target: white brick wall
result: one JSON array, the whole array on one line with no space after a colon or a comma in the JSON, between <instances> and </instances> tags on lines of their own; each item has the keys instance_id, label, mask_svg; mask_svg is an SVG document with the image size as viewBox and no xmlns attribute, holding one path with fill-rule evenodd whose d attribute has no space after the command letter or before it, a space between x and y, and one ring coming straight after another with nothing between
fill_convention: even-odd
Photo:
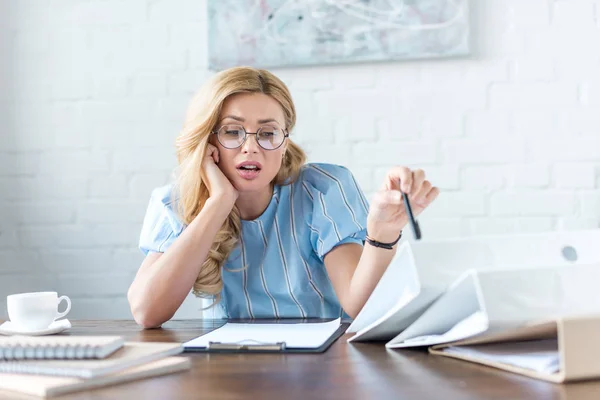
<instances>
[{"instance_id":1,"label":"white brick wall","mask_svg":"<svg viewBox=\"0 0 600 400\"><path fill-rule=\"evenodd\" d=\"M0 0L0 318L5 317L4 297L13 292L54 289L73 298L72 318L131 318L124 294L143 257L135 246L151 189L167 182L176 163L173 144L190 96L208 76L204 2L191 0L166 1ZM427 237L569 229L599 228L600 212L600 0L489 0L472 3L473 56L467 59L384 63L273 70L291 87L298 109L297 141L305 147L312 161L338 162L351 168L368 195L377 190L387 169L395 163L424 168L444 193L420 221ZM200 303L190 298L177 315L181 317L199 316Z\"/></svg>"}]
</instances>

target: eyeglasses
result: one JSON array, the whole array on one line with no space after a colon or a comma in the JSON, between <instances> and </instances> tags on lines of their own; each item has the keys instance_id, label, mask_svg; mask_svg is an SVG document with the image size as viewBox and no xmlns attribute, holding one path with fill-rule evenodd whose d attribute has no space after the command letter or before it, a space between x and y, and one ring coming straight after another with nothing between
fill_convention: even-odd
<instances>
[{"instance_id":1,"label":"eyeglasses","mask_svg":"<svg viewBox=\"0 0 600 400\"><path fill-rule=\"evenodd\" d=\"M266 150L274 150L280 147L289 135L285 130L276 127L268 126L261 127L255 132L246 132L243 126L237 125L224 125L212 132L212 133L217 135L217 139L222 146L229 149L233 149L241 147L247 139L247 135L255 134L258 143L260 147Z\"/></svg>"}]
</instances>

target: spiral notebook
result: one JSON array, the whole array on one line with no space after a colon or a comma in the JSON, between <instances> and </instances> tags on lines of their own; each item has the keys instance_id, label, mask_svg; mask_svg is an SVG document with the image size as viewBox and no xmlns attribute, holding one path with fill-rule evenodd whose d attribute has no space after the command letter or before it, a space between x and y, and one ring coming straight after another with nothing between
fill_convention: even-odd
<instances>
[{"instance_id":1,"label":"spiral notebook","mask_svg":"<svg viewBox=\"0 0 600 400\"><path fill-rule=\"evenodd\" d=\"M119 336L54 336L40 337L20 336L16 335L7 337L0 337L0 361L38 359L101 359L105 358L124 346L124 339Z\"/></svg>"},{"instance_id":2,"label":"spiral notebook","mask_svg":"<svg viewBox=\"0 0 600 400\"><path fill-rule=\"evenodd\" d=\"M120 349L104 359L56 359L34 360L30 359L0 362L0 373L12 373L38 375L67 376L82 378L92 378L115 373L136 366L181 353L183 349L180 343L138 342L126 342Z\"/></svg>"},{"instance_id":3,"label":"spiral notebook","mask_svg":"<svg viewBox=\"0 0 600 400\"><path fill-rule=\"evenodd\" d=\"M148 378L185 371L192 367L189 358L179 357L169 357L136 366L111 374L86 379L71 377L65 377L0 373L0 398L4 399L25 398L30 399L34 396L45 398L86 390ZM82 394L82 398L92 398L94 394Z\"/></svg>"}]
</instances>

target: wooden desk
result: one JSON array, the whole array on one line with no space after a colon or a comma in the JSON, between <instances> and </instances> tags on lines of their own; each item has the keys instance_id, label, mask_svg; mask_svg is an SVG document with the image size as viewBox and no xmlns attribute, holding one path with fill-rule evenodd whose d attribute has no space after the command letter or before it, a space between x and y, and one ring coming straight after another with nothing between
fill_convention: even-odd
<instances>
[{"instance_id":1,"label":"wooden desk","mask_svg":"<svg viewBox=\"0 0 600 400\"><path fill-rule=\"evenodd\" d=\"M185 354L192 358L193 368L186 372L72 394L60 399L236 399L432 399L454 400L465 399L556 399L583 400L600 399L600 381L563 385L556 385L465 362L429 355L425 352L413 350L387 351L382 344L347 344L345 335L322 354L293 354L283 355L259 354ZM224 321L191 320L167 322L161 329L142 330L133 321L73 321L73 328L64 333L71 335L97 334L104 335L123 335L127 340L144 341L184 342L220 326Z\"/></svg>"}]
</instances>

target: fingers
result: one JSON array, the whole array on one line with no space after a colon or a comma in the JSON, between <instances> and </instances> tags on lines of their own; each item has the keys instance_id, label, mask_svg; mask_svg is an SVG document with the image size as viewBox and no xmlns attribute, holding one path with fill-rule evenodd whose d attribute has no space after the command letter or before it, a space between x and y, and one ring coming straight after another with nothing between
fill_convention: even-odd
<instances>
[{"instance_id":1,"label":"fingers","mask_svg":"<svg viewBox=\"0 0 600 400\"><path fill-rule=\"evenodd\" d=\"M397 205L402 204L402 196L400 191L396 190L383 190L376 193L373 199L373 205L382 207L386 205L391 204Z\"/></svg>"},{"instance_id":2,"label":"fingers","mask_svg":"<svg viewBox=\"0 0 600 400\"><path fill-rule=\"evenodd\" d=\"M427 206L437 198L440 192L440 191L437 187L433 187L426 196L425 201L425 206Z\"/></svg>"},{"instance_id":3,"label":"fingers","mask_svg":"<svg viewBox=\"0 0 600 400\"><path fill-rule=\"evenodd\" d=\"M427 207L439 194L439 189L433 186L431 182L427 180L424 170L420 169L411 170L409 167L399 166L391 169L388 173L381 191L384 192L388 191L393 194L385 195L381 195L381 200L390 204L401 204L401 195L400 191L410 195L411 200L420 205Z\"/></svg>"},{"instance_id":4,"label":"fingers","mask_svg":"<svg viewBox=\"0 0 600 400\"><path fill-rule=\"evenodd\" d=\"M418 203L422 203L424 202L427 195L432 188L432 184L429 181L425 180L420 184L420 186L417 190L414 189L416 185L414 183L413 186L413 191L411 195L411 198L415 200L414 201ZM424 174L423 177L424 179Z\"/></svg>"},{"instance_id":5,"label":"fingers","mask_svg":"<svg viewBox=\"0 0 600 400\"><path fill-rule=\"evenodd\" d=\"M419 207L420 209L424 209L428 207L438 196L440 192L438 188L436 187L432 187L427 193L421 196L421 195L413 200L413 205Z\"/></svg>"},{"instance_id":6,"label":"fingers","mask_svg":"<svg viewBox=\"0 0 600 400\"><path fill-rule=\"evenodd\" d=\"M420 192L423 185L425 181L425 172L421 169L417 169L412 172L412 176L413 176L411 188L409 192L405 192L408 194L412 194L412 196L416 198L416 194Z\"/></svg>"},{"instance_id":7,"label":"fingers","mask_svg":"<svg viewBox=\"0 0 600 400\"><path fill-rule=\"evenodd\" d=\"M207 144L207 151L206 156L209 157L209 156L213 158L214 162L218 164L219 162L219 152L217 147L211 144Z\"/></svg>"},{"instance_id":8,"label":"fingers","mask_svg":"<svg viewBox=\"0 0 600 400\"><path fill-rule=\"evenodd\" d=\"M395 206L403 204L402 193L398 190L381 190L375 194L372 202L372 206L378 208L383 208L390 204ZM418 192L411 195L411 197L415 203L424 208L428 206L433 201L436 199L440 192L438 188L433 186L429 181L425 181Z\"/></svg>"},{"instance_id":9,"label":"fingers","mask_svg":"<svg viewBox=\"0 0 600 400\"><path fill-rule=\"evenodd\" d=\"M388 173L386 179L384 183L384 190L401 190L405 192L405 193L409 193L412 186L413 178L412 172L409 168L400 166L392 168Z\"/></svg>"},{"instance_id":10,"label":"fingers","mask_svg":"<svg viewBox=\"0 0 600 400\"><path fill-rule=\"evenodd\" d=\"M395 167L388 172L386 181L383 187L388 190L400 190L408 194L418 193L420 191L421 187L425 181L425 172L421 169L417 169L412 171L407 167L399 166L401 167Z\"/></svg>"}]
</instances>

